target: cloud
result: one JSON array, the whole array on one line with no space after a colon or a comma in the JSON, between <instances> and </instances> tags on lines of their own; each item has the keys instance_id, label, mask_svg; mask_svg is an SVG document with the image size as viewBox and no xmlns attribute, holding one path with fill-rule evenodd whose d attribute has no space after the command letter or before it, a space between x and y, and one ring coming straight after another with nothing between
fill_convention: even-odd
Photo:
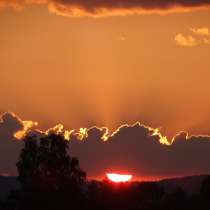
<instances>
[{"instance_id":1,"label":"cloud","mask_svg":"<svg viewBox=\"0 0 210 210\"><path fill-rule=\"evenodd\" d=\"M29 121L22 121L22 130L17 131L14 135L15 138L21 140L25 135L28 131L29 130L37 126L38 124L37 122Z\"/></svg>"},{"instance_id":2,"label":"cloud","mask_svg":"<svg viewBox=\"0 0 210 210\"><path fill-rule=\"evenodd\" d=\"M42 4L47 6L50 12L60 15L70 17L91 16L95 17L110 16L120 16L138 14L154 14L152 13L160 14L164 14L178 12L189 12L195 10L205 10L209 9L210 5L210 0L200 0L196 1L192 0L177 0L173 1L169 0L160 0L156 1L150 0L87 0L27 0L0 0L0 7L11 7L15 9L20 9L28 5L33 4Z\"/></svg>"},{"instance_id":3,"label":"cloud","mask_svg":"<svg viewBox=\"0 0 210 210\"><path fill-rule=\"evenodd\" d=\"M77 140L70 141L71 154L78 156L82 166L87 171L89 176L95 177L99 174L102 175L106 172L128 172L140 177L162 177L179 176L197 174L205 174L210 173L210 168L209 163L210 159L209 155L210 147L210 137L206 135L191 136L186 132L180 132L173 138L173 142L171 145L161 144L159 134L154 136L154 129L139 123L136 123L132 125L124 125L120 127L114 132L108 136L108 140L104 142L100 139L106 131L95 128L91 131L91 135L86 137L83 141L75 141Z\"/></svg>"},{"instance_id":4,"label":"cloud","mask_svg":"<svg viewBox=\"0 0 210 210\"><path fill-rule=\"evenodd\" d=\"M210 136L206 135L190 135L186 132L181 132L177 134L170 140L161 133L159 129L150 127L138 122L131 124L124 124L117 128L114 132L109 132L108 127L99 127L95 126L88 128L81 128L78 130L71 129L67 131L61 123L44 131L37 128L37 124L32 121L27 121L21 120L18 116L13 113L5 113L1 116L0 127L0 173L15 173L16 169L15 164L18 158L19 153L23 145L16 134L21 131L25 134L20 136L30 135L45 136L54 133L62 135L70 142L70 155L78 156L82 168L87 171L89 177L103 176L107 172L128 172L140 177L167 177L210 173L210 158L209 154L210 148ZM30 122L29 127L27 122Z\"/></svg>"},{"instance_id":5,"label":"cloud","mask_svg":"<svg viewBox=\"0 0 210 210\"><path fill-rule=\"evenodd\" d=\"M200 28L190 28L190 31L197 35L202 36L210 36L210 32L208 28L206 27L202 27Z\"/></svg>"},{"instance_id":6,"label":"cloud","mask_svg":"<svg viewBox=\"0 0 210 210\"><path fill-rule=\"evenodd\" d=\"M200 28L190 28L190 32L194 35L184 35L180 33L176 35L174 39L175 39L176 44L183 47L194 47L202 44L206 45L210 44L210 39L206 37L210 36L210 30L206 27L202 27Z\"/></svg>"},{"instance_id":7,"label":"cloud","mask_svg":"<svg viewBox=\"0 0 210 210\"><path fill-rule=\"evenodd\" d=\"M17 141L17 139L15 136L16 133L26 131L27 124L26 122L28 121L23 121L13 113L9 112L8 112L1 115L0 120L0 169L0 173L5 173L9 172L11 173L15 173L15 165L17 161L20 150L22 146L22 143Z\"/></svg>"},{"instance_id":8,"label":"cloud","mask_svg":"<svg viewBox=\"0 0 210 210\"><path fill-rule=\"evenodd\" d=\"M53 133L58 134L62 134L68 140L73 131L73 130L67 131L69 130L65 130L63 125L59 124L45 131L40 131L42 130L37 129L38 123L33 121L25 120L23 120L20 118L15 114L11 112L4 112L0 117L0 174L5 173L15 174L16 172L16 162L17 162L20 151L23 145L21 140L27 135L36 135L40 137L52 134Z\"/></svg>"},{"instance_id":9,"label":"cloud","mask_svg":"<svg viewBox=\"0 0 210 210\"><path fill-rule=\"evenodd\" d=\"M204 44L210 45L210 39L204 38L203 41Z\"/></svg>"},{"instance_id":10,"label":"cloud","mask_svg":"<svg viewBox=\"0 0 210 210\"><path fill-rule=\"evenodd\" d=\"M184 35L180 33L181 34L177 34L175 37L176 44L180 46L187 47L193 47L198 45L199 43L197 40L197 39L190 35L188 36L184 36Z\"/></svg>"},{"instance_id":11,"label":"cloud","mask_svg":"<svg viewBox=\"0 0 210 210\"><path fill-rule=\"evenodd\" d=\"M11 112L4 112L0 117L0 135L3 134L3 137L12 138L10 139L17 140L21 140L29 131L33 129L39 124L36 122L25 120L21 120L18 116Z\"/></svg>"}]
</instances>

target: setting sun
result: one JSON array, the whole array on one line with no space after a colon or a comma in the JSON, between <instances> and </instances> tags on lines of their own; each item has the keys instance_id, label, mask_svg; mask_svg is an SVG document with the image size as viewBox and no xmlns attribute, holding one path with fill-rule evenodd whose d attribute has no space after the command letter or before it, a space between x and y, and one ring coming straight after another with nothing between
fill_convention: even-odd
<instances>
[{"instance_id":1,"label":"setting sun","mask_svg":"<svg viewBox=\"0 0 210 210\"><path fill-rule=\"evenodd\" d=\"M127 175L112 173L107 173L106 175L109 180L116 183L123 182L127 182L131 180L133 176L131 175Z\"/></svg>"}]
</instances>

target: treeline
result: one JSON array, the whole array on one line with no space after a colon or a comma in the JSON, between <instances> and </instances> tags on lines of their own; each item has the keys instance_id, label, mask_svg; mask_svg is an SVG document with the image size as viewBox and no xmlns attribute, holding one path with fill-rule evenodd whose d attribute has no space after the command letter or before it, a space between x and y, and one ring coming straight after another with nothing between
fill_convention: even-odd
<instances>
[{"instance_id":1,"label":"treeline","mask_svg":"<svg viewBox=\"0 0 210 210\"><path fill-rule=\"evenodd\" d=\"M210 210L210 176L203 181L201 189L199 193L191 195L187 194L180 188L171 193L166 193L160 185L156 182L145 182L141 183L137 182L115 184L106 180L100 181L87 181L85 172L80 168L78 159L70 156L68 152L69 142L64 139L63 136L54 134L41 138L37 136L29 136L24 139L25 145L21 152L17 165L19 176L18 178L21 185L21 189L10 193L10 195L6 201L0 203L0 210L62 210L66 209L79 210L195 210Z\"/></svg>"}]
</instances>

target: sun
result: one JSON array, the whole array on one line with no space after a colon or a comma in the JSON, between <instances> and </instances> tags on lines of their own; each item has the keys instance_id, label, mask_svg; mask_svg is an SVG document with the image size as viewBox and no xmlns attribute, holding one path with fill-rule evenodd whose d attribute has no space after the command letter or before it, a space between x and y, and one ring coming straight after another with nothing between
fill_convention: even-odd
<instances>
[{"instance_id":1,"label":"sun","mask_svg":"<svg viewBox=\"0 0 210 210\"><path fill-rule=\"evenodd\" d=\"M111 173L106 173L106 177L111 181L117 183L124 182L122 183L129 182L131 180L133 176L131 175L125 174L127 175L123 174Z\"/></svg>"}]
</instances>

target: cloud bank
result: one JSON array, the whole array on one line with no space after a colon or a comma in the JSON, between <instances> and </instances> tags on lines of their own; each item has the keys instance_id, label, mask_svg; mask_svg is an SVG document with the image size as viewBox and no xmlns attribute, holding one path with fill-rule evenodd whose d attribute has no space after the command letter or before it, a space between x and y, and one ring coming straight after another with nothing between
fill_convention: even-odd
<instances>
[{"instance_id":1,"label":"cloud bank","mask_svg":"<svg viewBox=\"0 0 210 210\"><path fill-rule=\"evenodd\" d=\"M191 28L188 30L192 33L189 35L184 35L181 33L177 34L174 39L175 39L176 44L183 47L194 47L200 45L209 45L210 43L210 30L206 27L203 27L199 28Z\"/></svg>"},{"instance_id":2,"label":"cloud bank","mask_svg":"<svg viewBox=\"0 0 210 210\"><path fill-rule=\"evenodd\" d=\"M194 33L195 35L204 36L210 36L210 30L206 27L202 27L200 28L190 28L190 31Z\"/></svg>"},{"instance_id":3,"label":"cloud bank","mask_svg":"<svg viewBox=\"0 0 210 210\"><path fill-rule=\"evenodd\" d=\"M210 173L210 136L206 135L194 135L190 136L187 132L181 132L174 136L170 141L157 129L146 126L138 122L131 125L123 125L110 134L107 127L101 127L81 128L78 130L66 130L61 123L45 131L37 129L38 123L30 121L23 121L13 113L5 113L1 116L0 127L0 173L16 173L15 164L18 158L18 155L24 143L20 139L20 133L22 138L26 135L36 135L41 137L54 133L62 135L70 142L70 154L79 157L82 168L87 171L88 177L101 177L107 172L127 172L132 173L138 177L168 177Z\"/></svg>"},{"instance_id":4,"label":"cloud bank","mask_svg":"<svg viewBox=\"0 0 210 210\"><path fill-rule=\"evenodd\" d=\"M15 166L17 161L20 150L22 147L22 143L18 142L24 135L30 127L31 130L32 128L32 124L34 124L30 121L22 121L19 117L12 113L4 113L0 118L0 173L6 173L8 172L13 174L16 170L15 171Z\"/></svg>"},{"instance_id":5,"label":"cloud bank","mask_svg":"<svg viewBox=\"0 0 210 210\"><path fill-rule=\"evenodd\" d=\"M160 14L164 14L176 12L189 12L195 10L208 10L210 6L210 0L157 0L158 1L150 0L87 0L26 0L0 0L0 8L11 7L19 10L28 5L35 4L40 4L48 6L49 11L59 15L70 17L91 16L95 17L110 16L120 16L138 14L149 14L153 13Z\"/></svg>"}]
</instances>

